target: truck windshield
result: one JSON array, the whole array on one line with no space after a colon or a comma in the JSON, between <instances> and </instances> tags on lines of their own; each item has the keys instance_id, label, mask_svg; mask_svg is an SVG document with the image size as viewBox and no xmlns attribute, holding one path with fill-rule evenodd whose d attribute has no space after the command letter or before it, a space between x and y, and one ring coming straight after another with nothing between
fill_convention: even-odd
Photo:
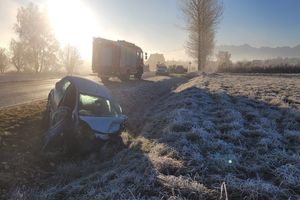
<instances>
[{"instance_id":1,"label":"truck windshield","mask_svg":"<svg viewBox=\"0 0 300 200\"><path fill-rule=\"evenodd\" d=\"M117 116L121 114L121 109L119 105L117 105L106 99L101 97L92 96L83 94L80 94L79 103L79 115L84 116L106 117L110 117Z\"/></svg>"}]
</instances>

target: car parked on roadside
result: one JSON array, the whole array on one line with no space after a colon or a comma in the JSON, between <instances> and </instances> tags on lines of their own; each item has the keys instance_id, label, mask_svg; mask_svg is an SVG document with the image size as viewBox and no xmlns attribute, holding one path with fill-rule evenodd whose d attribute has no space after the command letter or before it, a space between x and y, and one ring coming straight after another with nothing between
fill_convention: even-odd
<instances>
[{"instance_id":1,"label":"car parked on roadside","mask_svg":"<svg viewBox=\"0 0 300 200\"><path fill-rule=\"evenodd\" d=\"M110 92L106 87L95 82L84 78L72 76L66 76L55 84L55 88L51 90L48 96L48 100L46 110L44 117L44 123L47 128L48 129L43 138L43 151L56 144L58 144L70 148L84 151L88 151L107 141L120 141L120 133L124 130L127 117L122 114L121 106L115 101Z\"/></svg>"},{"instance_id":2,"label":"car parked on roadside","mask_svg":"<svg viewBox=\"0 0 300 200\"><path fill-rule=\"evenodd\" d=\"M188 72L188 69L186 68L182 65L171 65L173 66L169 66L169 72L175 74L184 74Z\"/></svg>"},{"instance_id":3,"label":"car parked on roadside","mask_svg":"<svg viewBox=\"0 0 300 200\"><path fill-rule=\"evenodd\" d=\"M157 76L161 75L165 76L169 75L169 71L166 65L161 64L157 64L156 71L156 75L159 75Z\"/></svg>"}]
</instances>

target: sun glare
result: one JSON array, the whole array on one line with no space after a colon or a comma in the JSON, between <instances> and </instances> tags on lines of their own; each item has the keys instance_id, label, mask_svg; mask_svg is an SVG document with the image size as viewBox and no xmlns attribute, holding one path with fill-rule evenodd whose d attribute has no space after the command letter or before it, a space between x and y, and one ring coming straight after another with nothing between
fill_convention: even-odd
<instances>
[{"instance_id":1,"label":"sun glare","mask_svg":"<svg viewBox=\"0 0 300 200\"><path fill-rule=\"evenodd\" d=\"M82 58L90 60L92 49L92 37L95 36L100 35L98 28L97 22L97 18L94 16L92 11L86 6L82 0L48 0L48 7L49 13L53 28L57 38L62 45L70 44L77 47L81 53Z\"/></svg>"}]
</instances>

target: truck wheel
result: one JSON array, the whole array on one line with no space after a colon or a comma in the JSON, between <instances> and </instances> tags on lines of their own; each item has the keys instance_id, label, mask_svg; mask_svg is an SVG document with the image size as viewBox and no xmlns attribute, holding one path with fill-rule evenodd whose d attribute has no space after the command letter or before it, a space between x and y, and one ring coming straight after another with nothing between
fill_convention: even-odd
<instances>
[{"instance_id":1,"label":"truck wheel","mask_svg":"<svg viewBox=\"0 0 300 200\"><path fill-rule=\"evenodd\" d=\"M130 74L128 73L124 74L119 76L121 77L119 77L121 81L128 81L130 78Z\"/></svg>"},{"instance_id":2,"label":"truck wheel","mask_svg":"<svg viewBox=\"0 0 300 200\"><path fill-rule=\"evenodd\" d=\"M137 73L134 75L135 79L141 80L143 74L143 70L144 71L142 66L139 66L137 69Z\"/></svg>"},{"instance_id":3,"label":"truck wheel","mask_svg":"<svg viewBox=\"0 0 300 200\"><path fill-rule=\"evenodd\" d=\"M134 75L135 79L141 80L142 78L142 74L140 73L138 73Z\"/></svg>"},{"instance_id":4,"label":"truck wheel","mask_svg":"<svg viewBox=\"0 0 300 200\"><path fill-rule=\"evenodd\" d=\"M109 77L107 77L101 76L100 78L103 83L107 83L109 81Z\"/></svg>"}]
</instances>

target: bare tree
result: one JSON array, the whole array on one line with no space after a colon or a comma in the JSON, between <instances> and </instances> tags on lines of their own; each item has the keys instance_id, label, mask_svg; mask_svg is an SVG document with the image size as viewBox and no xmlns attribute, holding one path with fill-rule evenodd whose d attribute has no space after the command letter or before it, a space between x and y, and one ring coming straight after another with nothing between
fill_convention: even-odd
<instances>
[{"instance_id":1,"label":"bare tree","mask_svg":"<svg viewBox=\"0 0 300 200\"><path fill-rule=\"evenodd\" d=\"M230 67L232 65L231 58L231 54L229 52L225 51L219 51L217 55L216 54L218 66L219 69L224 68Z\"/></svg>"},{"instance_id":2,"label":"bare tree","mask_svg":"<svg viewBox=\"0 0 300 200\"><path fill-rule=\"evenodd\" d=\"M17 22L15 25L15 31L19 38L19 44L17 45L22 45L23 49L23 53L26 54L26 63L31 66L37 72L41 72L51 64L56 62L56 55L58 51L59 47L57 40L56 40L52 31L47 13L47 11L41 11L37 6L31 3L26 7L22 7L18 10L17 17Z\"/></svg>"},{"instance_id":3,"label":"bare tree","mask_svg":"<svg viewBox=\"0 0 300 200\"><path fill-rule=\"evenodd\" d=\"M186 23L186 28L189 32L189 36L186 47L187 53L192 57L196 59L198 64L198 71L202 70L205 67L208 57L212 52L214 45L214 39L215 35L216 27L223 12L223 5L217 0L182 0L182 10L184 14Z\"/></svg>"},{"instance_id":4,"label":"bare tree","mask_svg":"<svg viewBox=\"0 0 300 200\"><path fill-rule=\"evenodd\" d=\"M7 69L8 67L9 61L6 50L5 48L0 48L0 73L4 73Z\"/></svg>"},{"instance_id":5,"label":"bare tree","mask_svg":"<svg viewBox=\"0 0 300 200\"><path fill-rule=\"evenodd\" d=\"M62 61L62 63L66 69L69 74L73 73L75 68L76 67L80 66L82 63L82 62L79 50L75 47L70 45L67 45L63 50L61 57Z\"/></svg>"},{"instance_id":6,"label":"bare tree","mask_svg":"<svg viewBox=\"0 0 300 200\"><path fill-rule=\"evenodd\" d=\"M12 38L10 45L10 51L12 55L11 60L11 62L18 72L21 72L25 70L26 64L26 57L25 53L24 48L21 42L18 42L13 39Z\"/></svg>"}]
</instances>

